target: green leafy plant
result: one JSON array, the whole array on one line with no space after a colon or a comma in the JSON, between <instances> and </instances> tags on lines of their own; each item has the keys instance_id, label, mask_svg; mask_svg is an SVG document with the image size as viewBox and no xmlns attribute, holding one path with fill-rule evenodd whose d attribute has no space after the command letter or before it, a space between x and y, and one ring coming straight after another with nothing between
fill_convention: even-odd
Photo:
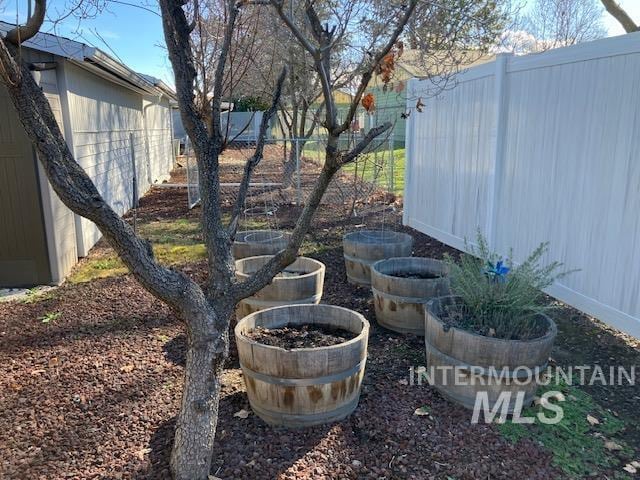
<instances>
[{"instance_id":1,"label":"green leafy plant","mask_svg":"<svg viewBox=\"0 0 640 480\"><path fill-rule=\"evenodd\" d=\"M49 312L44 315L38 318L42 323L47 324L53 323L56 320L61 316L61 312Z\"/></svg>"},{"instance_id":2,"label":"green leafy plant","mask_svg":"<svg viewBox=\"0 0 640 480\"><path fill-rule=\"evenodd\" d=\"M268 109L271 103L262 99L258 97L250 96L245 96L233 100L233 104L234 106L233 111L238 112L264 111Z\"/></svg>"},{"instance_id":3,"label":"green leafy plant","mask_svg":"<svg viewBox=\"0 0 640 480\"><path fill-rule=\"evenodd\" d=\"M505 438L514 443L527 438L543 445L553 456L553 464L559 468L570 478L594 477L601 469L616 468L621 464L621 459L630 460L634 450L618 437L625 428L624 422L599 405L586 391L561 381L557 383L553 381L539 390L539 395L552 390L562 392L565 400L559 403L563 410L563 419L558 423L549 424L538 421L538 414L546 412L540 404L526 408L522 415L536 419L533 424L527 425L510 421L497 425L498 429ZM621 473L618 478L630 478ZM597 419L597 422L589 422L589 418ZM615 444L615 448L607 447Z\"/></svg>"},{"instance_id":4,"label":"green leafy plant","mask_svg":"<svg viewBox=\"0 0 640 480\"><path fill-rule=\"evenodd\" d=\"M450 257L445 258L450 270L450 281L452 294L460 299L452 305L445 306L444 319L447 323L485 335L506 339L528 339L543 335L546 330L546 323L540 321L540 315L546 313L551 307L545 303L543 289L551 285L558 279L572 272L559 272L562 264L558 262L541 265L542 258L548 252L548 243L541 243L528 257L524 262L516 266L512 260L512 252L505 258L492 251L483 235L478 231L477 238L477 246L472 247L467 244L467 250L471 253L462 255L458 263Z\"/></svg>"}]
</instances>

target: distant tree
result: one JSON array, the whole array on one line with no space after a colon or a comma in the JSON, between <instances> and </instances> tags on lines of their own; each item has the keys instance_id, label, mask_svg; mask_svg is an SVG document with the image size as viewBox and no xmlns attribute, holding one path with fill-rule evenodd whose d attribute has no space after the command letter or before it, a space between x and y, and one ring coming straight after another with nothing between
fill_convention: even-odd
<instances>
[{"instance_id":1,"label":"distant tree","mask_svg":"<svg viewBox=\"0 0 640 480\"><path fill-rule=\"evenodd\" d=\"M633 32L640 31L640 24L637 24L629 15L619 4L616 0L601 0L608 13L612 15L623 27L628 34Z\"/></svg>"},{"instance_id":2,"label":"distant tree","mask_svg":"<svg viewBox=\"0 0 640 480\"><path fill-rule=\"evenodd\" d=\"M495 53L512 53L516 55L522 55L539 52L545 50L544 42L541 41L528 31L520 29L515 29L513 30L505 30L500 36L496 46L491 50Z\"/></svg>"},{"instance_id":3,"label":"distant tree","mask_svg":"<svg viewBox=\"0 0 640 480\"><path fill-rule=\"evenodd\" d=\"M603 8L597 0L534 0L529 14L524 17L523 25L525 30L531 34L540 42L538 46L542 50L546 50L593 40L606 36L606 30L602 21Z\"/></svg>"}]
</instances>

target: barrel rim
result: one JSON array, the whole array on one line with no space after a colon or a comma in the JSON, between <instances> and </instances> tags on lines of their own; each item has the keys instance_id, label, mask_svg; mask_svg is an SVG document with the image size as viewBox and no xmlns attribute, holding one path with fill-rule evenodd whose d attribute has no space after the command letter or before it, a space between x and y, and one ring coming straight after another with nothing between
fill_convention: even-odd
<instances>
[{"instance_id":1,"label":"barrel rim","mask_svg":"<svg viewBox=\"0 0 640 480\"><path fill-rule=\"evenodd\" d=\"M448 272L444 274L431 279L411 278L399 277L381 272L377 266L381 265L386 262L397 260L406 260L433 261L438 263L445 268L446 264L444 261L430 257L393 257L389 258L381 259L371 264L372 280L374 274L385 279L397 279L403 282L410 282L416 284L420 282L434 282L449 278Z\"/></svg>"},{"instance_id":2,"label":"barrel rim","mask_svg":"<svg viewBox=\"0 0 640 480\"><path fill-rule=\"evenodd\" d=\"M265 243L249 242L244 240L247 234L254 234L264 232L277 231L282 233L282 237L277 239L277 241L281 241L287 239L291 237L291 232L285 230L263 229L255 229L251 230L246 230L240 231L236 233L236 237L233 244L244 245L261 245ZM273 242L276 243L276 241Z\"/></svg>"},{"instance_id":3,"label":"barrel rim","mask_svg":"<svg viewBox=\"0 0 640 480\"><path fill-rule=\"evenodd\" d=\"M370 324L366 318L361 314L353 310L343 307L333 305L321 304L292 304L288 305L272 307L249 314L238 321L234 329L236 340L240 339L250 345L258 345L268 351L279 352L293 352L300 353L323 350L332 350L358 343L368 339ZM241 331L244 323L246 323L253 317L278 309L288 309L292 307L304 307L304 309L312 308L319 309L338 309L354 315L361 321L362 325L361 332L354 338L345 342L329 346L305 348L285 349L280 347L268 345L258 342L249 338ZM306 324L313 324L313 322L306 322Z\"/></svg>"},{"instance_id":4,"label":"barrel rim","mask_svg":"<svg viewBox=\"0 0 640 480\"><path fill-rule=\"evenodd\" d=\"M545 335L535 338L527 340L504 339L482 335L453 326L448 326L448 330L454 330L470 337L477 337L488 343L493 343L502 347L506 345L532 345L538 343L545 343L555 338L557 334L557 325L550 317L543 313L538 315L545 320L549 327ZM445 324L434 310L434 306L435 302L439 302L443 299L459 299L460 296L450 295L437 297L430 300L426 303L425 314L425 339L428 339L427 331L428 331L427 325L430 317L440 328L444 329Z\"/></svg>"},{"instance_id":5,"label":"barrel rim","mask_svg":"<svg viewBox=\"0 0 640 480\"><path fill-rule=\"evenodd\" d=\"M326 270L325 264L313 258L304 256L298 256L294 262L299 259L303 259L310 260L312 264L316 264L316 268L313 271L299 275L294 276L274 278L272 281L282 282L287 281L294 281L313 276L323 274ZM271 258L276 255L257 255L255 256L245 257L241 259L235 260L235 272L238 277L243 278L248 278L253 274L248 274L239 270L238 264L252 259L261 258Z\"/></svg>"},{"instance_id":6,"label":"barrel rim","mask_svg":"<svg viewBox=\"0 0 640 480\"><path fill-rule=\"evenodd\" d=\"M391 232L397 235L398 241L367 242L359 241L353 239L353 237L364 232L384 232L384 230L363 229L361 230L355 230L344 235L343 238L343 242L346 241L356 244L369 245L369 246L376 245L401 245L407 243L407 240L413 243L414 239L410 234L403 232L394 230L390 230L387 232Z\"/></svg>"}]
</instances>

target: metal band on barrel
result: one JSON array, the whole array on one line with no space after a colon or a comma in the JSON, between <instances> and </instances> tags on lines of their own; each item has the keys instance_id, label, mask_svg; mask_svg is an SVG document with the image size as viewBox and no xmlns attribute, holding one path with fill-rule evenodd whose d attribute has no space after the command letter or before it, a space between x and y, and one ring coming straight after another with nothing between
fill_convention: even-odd
<instances>
[{"instance_id":1,"label":"metal band on barrel","mask_svg":"<svg viewBox=\"0 0 640 480\"><path fill-rule=\"evenodd\" d=\"M292 386L296 387L300 386L312 386L333 383L349 377L360 371L364 366L366 362L366 356L364 359L354 366L347 370L334 374L321 377L297 379L285 378L280 378L254 371L241 364L241 368L246 375L252 378L266 383L285 386Z\"/></svg>"},{"instance_id":2,"label":"metal band on barrel","mask_svg":"<svg viewBox=\"0 0 640 480\"><path fill-rule=\"evenodd\" d=\"M462 362L444 353L435 347L425 343L426 350L428 354L430 353L446 360L454 366L462 371L472 372L476 375L485 376L494 376L495 378L494 372L491 372L488 367L470 365ZM523 369L521 367L515 368L506 367L508 369L508 373L503 377L507 378L522 378L530 376L530 372L526 371L521 373L517 370ZM538 375L547 368L549 362L544 362L543 365L534 367L522 366L529 370L534 375ZM495 373L499 374L499 379L504 375L500 374L502 370L498 370L498 367L492 367L495 369ZM503 371L505 367L502 366Z\"/></svg>"}]
</instances>

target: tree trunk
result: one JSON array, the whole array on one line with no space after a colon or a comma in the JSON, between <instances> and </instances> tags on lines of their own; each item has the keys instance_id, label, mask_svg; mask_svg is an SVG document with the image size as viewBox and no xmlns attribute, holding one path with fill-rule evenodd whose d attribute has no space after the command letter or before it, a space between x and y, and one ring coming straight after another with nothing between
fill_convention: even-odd
<instances>
[{"instance_id":1,"label":"tree trunk","mask_svg":"<svg viewBox=\"0 0 640 480\"><path fill-rule=\"evenodd\" d=\"M228 355L229 338L228 327L231 313L227 313L226 329L218 331L211 327L205 327L207 331L189 330L188 347L186 359L184 387L180 412L176 421L175 438L170 463L175 480L207 480L210 472L213 447L217 424L222 370ZM213 325L215 320L205 314L202 322L196 322L202 325ZM185 323L193 325L193 321Z\"/></svg>"},{"instance_id":2,"label":"tree trunk","mask_svg":"<svg viewBox=\"0 0 640 480\"><path fill-rule=\"evenodd\" d=\"M285 158L283 163L282 182L285 189L294 185L295 174L300 174L297 170L302 168L302 153L307 141L306 139L303 140L291 141L291 147L288 156L285 152ZM295 157L299 154L299 162Z\"/></svg>"},{"instance_id":3,"label":"tree trunk","mask_svg":"<svg viewBox=\"0 0 640 480\"><path fill-rule=\"evenodd\" d=\"M292 142L292 144L288 154L285 151L285 157L283 162L282 181L283 187L286 188L293 186L294 180L294 174L296 171L296 155L297 153L296 142Z\"/></svg>"}]
</instances>

